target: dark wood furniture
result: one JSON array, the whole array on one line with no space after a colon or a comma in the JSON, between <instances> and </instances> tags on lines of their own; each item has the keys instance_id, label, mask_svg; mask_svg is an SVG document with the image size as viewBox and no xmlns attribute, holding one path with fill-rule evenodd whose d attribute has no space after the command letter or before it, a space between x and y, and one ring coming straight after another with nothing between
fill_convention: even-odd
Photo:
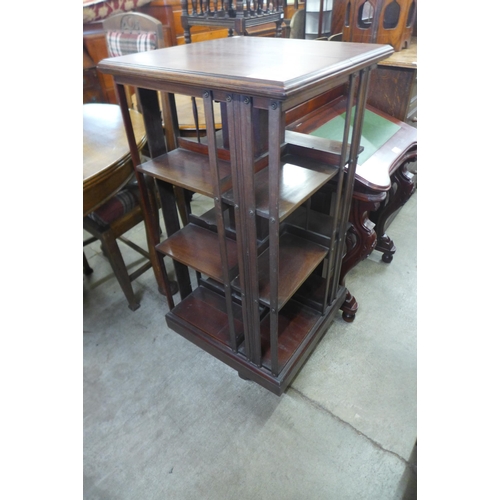
<instances>
[{"instance_id":1,"label":"dark wood furniture","mask_svg":"<svg viewBox=\"0 0 500 500\"><path fill-rule=\"evenodd\" d=\"M416 0L345 0L343 35L342 41L373 43L384 43L391 44L396 52L409 47L414 24L416 19L416 12L417 4Z\"/></svg>"},{"instance_id":2,"label":"dark wood furniture","mask_svg":"<svg viewBox=\"0 0 500 500\"><path fill-rule=\"evenodd\" d=\"M281 27L284 16L282 0L258 0L251 2L247 0L232 0L199 2L195 0L181 0L182 11L181 20L184 31L184 37L185 43L191 43L190 31L192 26L223 27L227 29L230 37L234 34L242 36L249 34L248 29L271 23L275 23L275 37L281 37Z\"/></svg>"},{"instance_id":3,"label":"dark wood furniture","mask_svg":"<svg viewBox=\"0 0 500 500\"><path fill-rule=\"evenodd\" d=\"M368 144L367 149L358 157L353 195L349 217L349 226L346 241L346 249L342 262L340 282L345 285L345 277L348 272L375 249L382 252L383 262L390 262L397 248L386 232L388 223L397 211L408 201L415 188L414 176L407 169L408 164L417 159L417 134L416 129L368 105L362 132L361 145ZM305 109L295 109L288 112L286 129L308 134L314 134L346 112L346 88L339 87L309 102ZM327 213L332 202L332 194L336 191L327 185L312 196L312 207L319 212ZM343 316L346 321L353 321L358 306L355 298L348 293L346 301L342 306ZM298 210L295 217L303 218L305 214ZM327 129L329 134L336 134L335 130Z\"/></svg>"},{"instance_id":4,"label":"dark wood furniture","mask_svg":"<svg viewBox=\"0 0 500 500\"><path fill-rule=\"evenodd\" d=\"M181 19L182 15L182 0L153 0L149 3L137 9L161 20L163 24L169 26L173 38L172 43L167 43L167 46L180 45L185 43L184 34L184 30ZM211 24L191 26L190 32L191 42L196 42L227 37L229 28L212 23ZM247 26L248 33L253 36L263 36L274 37L276 32L276 27L275 22L270 22L253 26ZM284 16L287 17L287 6L283 5ZM215 4L212 1L212 11Z\"/></svg>"},{"instance_id":5,"label":"dark wood furniture","mask_svg":"<svg viewBox=\"0 0 500 500\"><path fill-rule=\"evenodd\" d=\"M358 165L353 203L353 207L350 215L353 224L352 228L356 228L355 241L356 246L365 245L367 241L365 231L369 232L371 225L376 236L376 241L373 245L373 249L382 253L382 260L387 263L391 262L396 251L396 245L387 232L389 225L403 205L407 202L416 189L416 176L408 169L409 165L417 160L417 130L413 127L367 105L367 109L376 113L388 121L396 124L400 127L397 133L380 148L365 163ZM347 272L359 261L359 257L351 257L351 262L343 262L343 272ZM358 255L363 258L367 257L360 248ZM357 252L350 252L352 256Z\"/></svg>"},{"instance_id":6,"label":"dark wood furniture","mask_svg":"<svg viewBox=\"0 0 500 500\"><path fill-rule=\"evenodd\" d=\"M417 38L413 37L409 48L393 54L387 59L379 63L376 69L372 72L367 102L376 108L400 120L416 126L417 120Z\"/></svg>"},{"instance_id":7,"label":"dark wood furniture","mask_svg":"<svg viewBox=\"0 0 500 500\"><path fill-rule=\"evenodd\" d=\"M131 282L146 271L151 268L150 254L127 239L122 235L143 221L143 214L140 204L135 203L127 213L115 218L108 225L99 224L90 217L93 212L112 200L134 177L134 170L120 109L117 105L105 104L84 104L83 109L83 228L93 236L84 241L84 246L94 241L99 240L131 309L136 310L140 304L134 293ZM118 238L149 260L130 273L127 268L117 242ZM139 113L131 110L130 117L137 142L134 147L139 151L146 142L144 123ZM84 271L87 275L93 272L84 254Z\"/></svg>"},{"instance_id":8,"label":"dark wood furniture","mask_svg":"<svg viewBox=\"0 0 500 500\"><path fill-rule=\"evenodd\" d=\"M340 279L370 69L394 51L389 45L331 43L279 38L231 37L101 61L100 70L114 77L145 209L148 238L155 250L152 255L156 279L166 287L165 255L173 260L180 289L180 301L176 305L168 294L167 324L174 330L238 371L241 376L255 381L274 393L281 395L329 327L348 294ZM333 141L285 130L286 112L344 83L350 83L346 107L349 112L342 141ZM207 123L207 144L180 138L175 116L171 125L177 137L177 149L168 152L162 132L156 91L174 92L203 98ZM125 98L124 85L136 85L141 99L152 161L140 163ZM190 222L182 229L178 218L175 192L187 189L213 198L213 209L199 217L190 216ZM309 205L313 194L336 178L334 202L326 215L309 210L303 225L289 222L296 211ZM168 237L161 241L153 223L147 179L156 179ZM219 137L213 124L213 108L219 102L224 109L226 137ZM356 112L352 119L350 111L356 102ZM196 280L192 281L189 269L195 271ZM348 133L350 124L353 132L349 142ZM301 60L301 65L289 63L293 60ZM322 234L314 229L320 224Z\"/></svg>"}]
</instances>

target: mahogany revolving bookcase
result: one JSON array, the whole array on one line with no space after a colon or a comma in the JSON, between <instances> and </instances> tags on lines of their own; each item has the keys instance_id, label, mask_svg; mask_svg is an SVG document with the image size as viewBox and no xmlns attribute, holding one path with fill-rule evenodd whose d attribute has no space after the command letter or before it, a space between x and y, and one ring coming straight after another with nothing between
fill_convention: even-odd
<instances>
[{"instance_id":1,"label":"mahogany revolving bookcase","mask_svg":"<svg viewBox=\"0 0 500 500\"><path fill-rule=\"evenodd\" d=\"M236 370L241 377L255 381L278 396L283 393L333 321L346 296L346 288L338 282L344 248L370 70L394 51L387 45L250 37L230 37L107 59L98 64L100 70L114 77L139 185L153 267L160 291L167 296L166 322L170 328ZM343 141L336 141L285 130L285 112L343 84L349 84ZM174 97L176 93L202 98L208 132L202 144L180 136ZM140 162L125 96L125 85L135 86L141 103L151 160ZM200 217L184 212L185 189L212 198L214 207ZM310 204L311 195L328 185L334 185L330 213L315 213ZM172 259L179 285L180 300L174 301L166 279L165 258ZM154 189L158 190L167 236L160 238ZM214 106L221 106L223 130L215 131ZM165 127L174 132L175 146L168 151L165 139ZM170 109L161 111L157 92L166 92ZM306 211L306 217L289 217L298 209ZM185 216L185 225L179 222L178 211Z\"/></svg>"}]
</instances>

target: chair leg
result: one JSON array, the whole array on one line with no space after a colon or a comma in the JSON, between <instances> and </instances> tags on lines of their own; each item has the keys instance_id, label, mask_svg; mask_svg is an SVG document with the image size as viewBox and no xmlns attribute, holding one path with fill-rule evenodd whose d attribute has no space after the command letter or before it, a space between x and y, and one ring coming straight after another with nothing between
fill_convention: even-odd
<instances>
[{"instance_id":1,"label":"chair leg","mask_svg":"<svg viewBox=\"0 0 500 500\"><path fill-rule=\"evenodd\" d=\"M101 241L103 246L109 260L109 262L124 293L128 302L130 309L134 311L140 307L140 303L136 299L122 255L115 238L109 234L103 233Z\"/></svg>"},{"instance_id":2,"label":"chair leg","mask_svg":"<svg viewBox=\"0 0 500 500\"><path fill-rule=\"evenodd\" d=\"M84 273L85 275L89 275L93 273L93 269L90 266L86 258L86 256L84 252L83 253L83 267Z\"/></svg>"}]
</instances>

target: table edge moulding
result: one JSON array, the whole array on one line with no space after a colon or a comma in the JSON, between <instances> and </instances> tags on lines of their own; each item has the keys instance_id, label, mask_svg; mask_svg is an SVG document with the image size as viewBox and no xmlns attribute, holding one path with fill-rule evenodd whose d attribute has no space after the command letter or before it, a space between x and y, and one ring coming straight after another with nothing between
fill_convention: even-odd
<instances>
[{"instance_id":1,"label":"table edge moulding","mask_svg":"<svg viewBox=\"0 0 500 500\"><path fill-rule=\"evenodd\" d=\"M170 328L236 370L242 378L253 380L278 396L284 392L342 308L349 293L340 278L358 154L370 71L394 50L388 45L345 43L326 44L316 41L275 38L229 37L103 60L98 69L114 77L144 206L148 240L156 250L151 257L160 289L168 288L164 258L171 258L178 280L180 298L175 301L168 290L166 320ZM333 141L304 134L286 134L285 112L342 84L348 84L347 109L357 111L347 116L342 141ZM207 134L204 145L179 137L174 93L202 98L207 124ZM141 102L151 160L141 164L125 99L124 84L136 87ZM174 151L167 151L156 91L165 92L172 105L171 127L177 139ZM185 190L207 194L213 201L213 209L202 216L191 214ZM327 188L335 178L330 212L318 215L310 205L312 195ZM162 241L154 223L155 197L151 193L153 178L159 194L167 235ZM217 132L214 125L214 107L221 106L223 129ZM299 210L307 210L304 225L290 222ZM320 219L322 231L315 231Z\"/></svg>"}]
</instances>

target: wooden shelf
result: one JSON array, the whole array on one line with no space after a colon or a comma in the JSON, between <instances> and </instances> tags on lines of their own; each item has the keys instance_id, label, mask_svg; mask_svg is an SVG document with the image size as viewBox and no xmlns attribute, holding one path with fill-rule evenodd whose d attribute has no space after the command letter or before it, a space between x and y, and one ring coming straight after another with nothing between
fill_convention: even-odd
<instances>
[{"instance_id":1,"label":"wooden shelf","mask_svg":"<svg viewBox=\"0 0 500 500\"><path fill-rule=\"evenodd\" d=\"M314 210L308 210L304 205L295 210L294 213L284 223L288 226L293 226L329 239L332 237L333 227L333 218L329 215L318 212ZM329 242L325 242L325 244L329 244Z\"/></svg>"},{"instance_id":2,"label":"wooden shelf","mask_svg":"<svg viewBox=\"0 0 500 500\"><path fill-rule=\"evenodd\" d=\"M305 346L304 341L308 336L321 322L324 319L319 312L298 302L291 300L287 304L280 312L278 318L278 372L281 372L284 367L291 359L296 352ZM268 313L261 322L260 328L262 359L262 367L266 370L271 371L270 328L270 316ZM242 342L238 350L242 355L246 356L245 346Z\"/></svg>"},{"instance_id":3,"label":"wooden shelf","mask_svg":"<svg viewBox=\"0 0 500 500\"><path fill-rule=\"evenodd\" d=\"M293 235L289 233L285 233L280 236L279 253L279 276L278 309L281 309L325 257L327 253L327 248L308 240ZM266 249L259 257L258 261L259 299L260 303L270 308L269 256L269 249ZM232 282L236 290L240 289L239 276Z\"/></svg>"},{"instance_id":4,"label":"wooden shelf","mask_svg":"<svg viewBox=\"0 0 500 500\"><path fill-rule=\"evenodd\" d=\"M193 214L189 214L189 222L212 231L215 232L217 231L217 219L216 210L217 209L213 208L202 214L198 215ZM223 214L226 236L234 241L236 238L235 230L232 226L231 218L228 210L224 210Z\"/></svg>"},{"instance_id":5,"label":"wooden shelf","mask_svg":"<svg viewBox=\"0 0 500 500\"><path fill-rule=\"evenodd\" d=\"M300 154L300 150L304 154L311 158L320 158L332 165L340 165L342 146L342 142L315 136L305 133L298 132L294 130L285 130L285 140L287 144L287 151L293 153ZM346 147L350 147L348 143Z\"/></svg>"},{"instance_id":6,"label":"wooden shelf","mask_svg":"<svg viewBox=\"0 0 500 500\"><path fill-rule=\"evenodd\" d=\"M167 256L208 276L219 282L223 281L221 256L220 252L219 241L217 233L191 223L186 226L164 241L156 246L156 250ZM237 248L236 243L233 239L226 238L226 243L230 276L233 277L237 274Z\"/></svg>"},{"instance_id":7,"label":"wooden shelf","mask_svg":"<svg viewBox=\"0 0 500 500\"><path fill-rule=\"evenodd\" d=\"M326 290L326 279L315 273L310 276L299 289L294 296L294 300L303 304L320 312L322 311L323 307L324 298Z\"/></svg>"},{"instance_id":8,"label":"wooden shelf","mask_svg":"<svg viewBox=\"0 0 500 500\"><path fill-rule=\"evenodd\" d=\"M279 221L281 222L315 192L337 174L338 168L329 165L306 157L291 154L287 154L282 157L282 162L279 169L280 180L279 207ZM269 169L268 167L255 174L255 202L257 215L269 219ZM234 205L234 193L231 188L223 196L225 202Z\"/></svg>"},{"instance_id":9,"label":"wooden shelf","mask_svg":"<svg viewBox=\"0 0 500 500\"><path fill-rule=\"evenodd\" d=\"M278 319L278 359L279 373L290 360L297 350L303 347L306 338L322 319L321 313L291 299L280 312ZM270 328L269 314L264 319L261 324L262 366L271 371Z\"/></svg>"},{"instance_id":10,"label":"wooden shelf","mask_svg":"<svg viewBox=\"0 0 500 500\"><path fill-rule=\"evenodd\" d=\"M151 176L179 187L191 190L206 196L213 197L213 184L208 156L179 148L175 150L148 161L140 165L137 170ZM225 191L231 187L230 166L230 162L223 160L219 160L219 164L221 191Z\"/></svg>"},{"instance_id":11,"label":"wooden shelf","mask_svg":"<svg viewBox=\"0 0 500 500\"><path fill-rule=\"evenodd\" d=\"M288 303L280 313L278 323L278 351L279 376L272 376L270 366L269 315L264 316L261 322L261 333L262 366L258 367L250 362L245 351L244 334L241 306L233 301L232 306L238 349L235 353L230 346L229 323L224 296L212 287L205 287L203 283L177 306L165 315L169 327L206 351L240 372L243 376L252 378L267 389L278 395L283 393L330 325L334 315L345 297L346 290L342 287L338 298L323 315L316 311L293 300Z\"/></svg>"},{"instance_id":12,"label":"wooden shelf","mask_svg":"<svg viewBox=\"0 0 500 500\"><path fill-rule=\"evenodd\" d=\"M190 325L199 331L225 346L230 346L229 324L225 299L223 295L217 293L213 290L200 286L193 291L190 295L181 302L167 314L167 323L169 322L169 318L184 322ZM242 341L244 328L242 318L241 306L233 302L232 306L236 337L239 344Z\"/></svg>"}]
</instances>

